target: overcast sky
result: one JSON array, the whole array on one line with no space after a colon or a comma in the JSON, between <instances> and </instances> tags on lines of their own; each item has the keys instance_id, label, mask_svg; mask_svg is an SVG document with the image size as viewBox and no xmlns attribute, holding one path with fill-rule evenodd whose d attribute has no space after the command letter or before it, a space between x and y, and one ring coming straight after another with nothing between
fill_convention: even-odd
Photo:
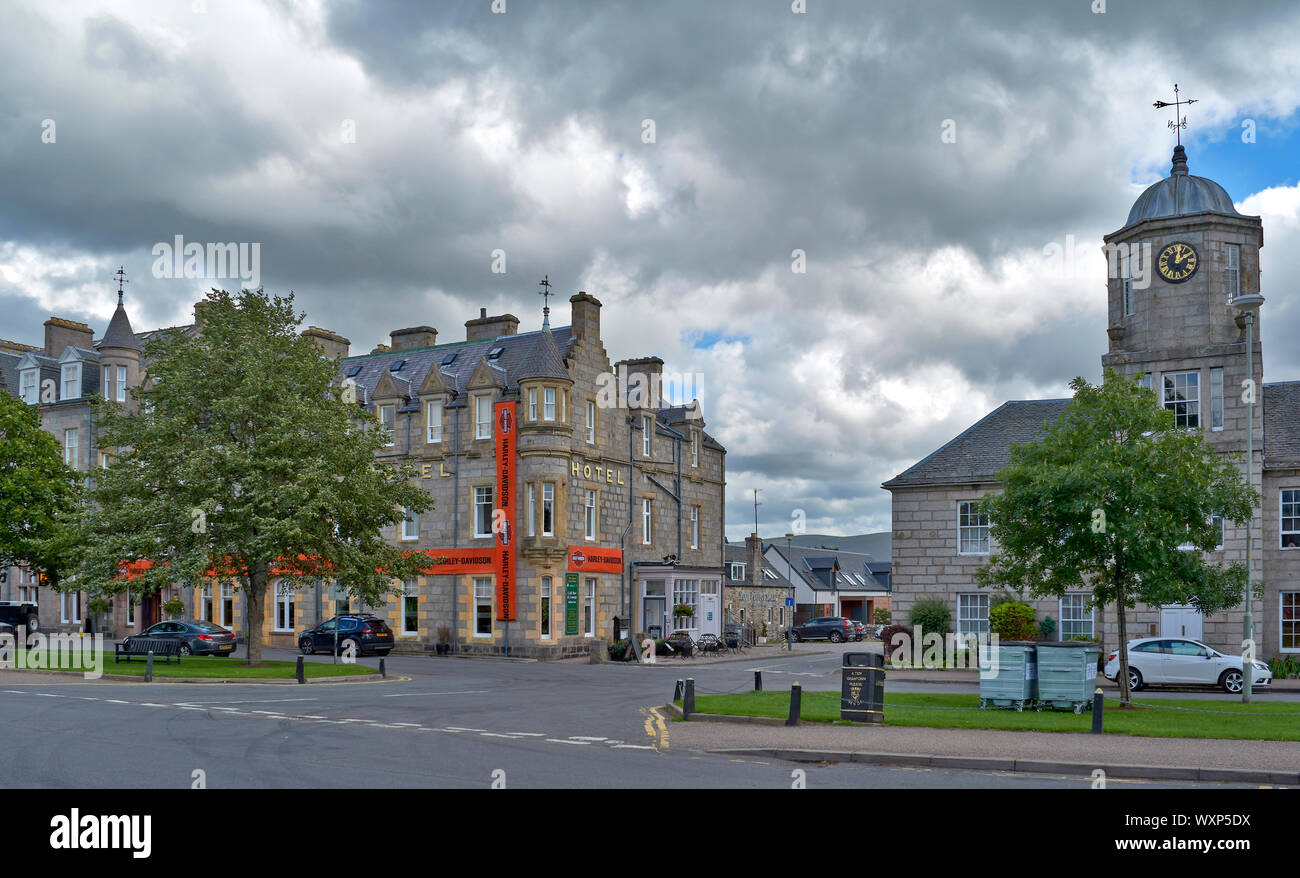
<instances>
[{"instance_id":1,"label":"overcast sky","mask_svg":"<svg viewBox=\"0 0 1300 878\"><path fill-rule=\"evenodd\" d=\"M428 323L453 342L480 308L519 315L525 332L541 324L537 281L547 274L560 295L552 323L568 323L568 296L581 288L603 301L602 334L611 359L658 354L671 372L698 374L708 428L727 448L729 537L753 530L752 488L761 488L761 532L780 536L802 509L808 531L848 534L889 529L889 494L878 487L1006 400L1064 396L1072 376L1097 380L1106 343L1104 234L1121 227L1141 189L1168 173L1173 137L1153 100L1172 99L1174 81L1192 98L1185 138L1192 172L1222 182L1243 212L1264 217L1262 329L1266 380L1300 379L1300 312L1291 280L1300 269L1300 134L1300 5L1108 0L1097 14L1093 0L875 3L808 0L801 15L785 0L668 3L523 0L456 2L3 2L0 26L0 337L37 344L50 314L87 321L101 335L116 301L112 272L125 265L128 309L136 330L187 322L202 290L238 281L153 277L154 244L174 241L259 243L260 281L271 293L294 292L310 323L342 332L364 354L395 328ZM792 271L794 250L806 253L806 272ZM505 251L505 274L492 272L495 250Z\"/></svg>"}]
</instances>

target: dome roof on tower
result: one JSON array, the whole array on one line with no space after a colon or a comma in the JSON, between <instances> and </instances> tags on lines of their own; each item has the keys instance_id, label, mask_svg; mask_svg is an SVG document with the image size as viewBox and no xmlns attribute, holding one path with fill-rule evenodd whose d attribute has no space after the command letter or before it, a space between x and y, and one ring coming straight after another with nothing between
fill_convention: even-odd
<instances>
[{"instance_id":1,"label":"dome roof on tower","mask_svg":"<svg viewBox=\"0 0 1300 878\"><path fill-rule=\"evenodd\" d=\"M1147 219L1188 215L1206 212L1211 212L1237 216L1232 200L1224 188L1213 180L1189 174L1185 148L1180 144L1174 150L1170 175L1147 188L1133 204L1125 226L1129 226Z\"/></svg>"},{"instance_id":2,"label":"dome roof on tower","mask_svg":"<svg viewBox=\"0 0 1300 878\"><path fill-rule=\"evenodd\" d=\"M140 351L140 346L136 339L122 302L120 300L109 324L104 337L99 344L99 348L120 348Z\"/></svg>"}]
</instances>

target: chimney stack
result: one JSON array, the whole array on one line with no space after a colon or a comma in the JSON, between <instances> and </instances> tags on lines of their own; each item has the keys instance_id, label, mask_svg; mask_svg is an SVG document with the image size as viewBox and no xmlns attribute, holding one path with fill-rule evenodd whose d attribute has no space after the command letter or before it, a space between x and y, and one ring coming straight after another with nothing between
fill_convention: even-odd
<instances>
[{"instance_id":1,"label":"chimney stack","mask_svg":"<svg viewBox=\"0 0 1300 878\"><path fill-rule=\"evenodd\" d=\"M310 326L302 332L302 336L311 339L318 347L323 355L331 359L347 357L350 349L350 340L329 330L314 326Z\"/></svg>"},{"instance_id":2,"label":"chimney stack","mask_svg":"<svg viewBox=\"0 0 1300 878\"><path fill-rule=\"evenodd\" d=\"M517 334L520 319L510 313L494 316L488 316L485 308L480 308L480 318L468 320L466 324L466 341L490 340L501 336Z\"/></svg>"},{"instance_id":3,"label":"chimney stack","mask_svg":"<svg viewBox=\"0 0 1300 878\"><path fill-rule=\"evenodd\" d=\"M621 360L615 364L615 373L622 385L621 390L626 405L629 409L642 408L657 410L662 400L662 391L661 384L664 361L657 356Z\"/></svg>"},{"instance_id":4,"label":"chimney stack","mask_svg":"<svg viewBox=\"0 0 1300 878\"><path fill-rule=\"evenodd\" d=\"M571 308L571 324L573 333L579 337L598 341L600 336L600 316L601 302L583 290L570 298Z\"/></svg>"},{"instance_id":5,"label":"chimney stack","mask_svg":"<svg viewBox=\"0 0 1300 878\"><path fill-rule=\"evenodd\" d=\"M51 316L45 323L44 348L46 356L57 359L69 347L76 347L93 351L93 332L87 324Z\"/></svg>"},{"instance_id":6,"label":"chimney stack","mask_svg":"<svg viewBox=\"0 0 1300 878\"><path fill-rule=\"evenodd\" d=\"M393 351L423 347L430 347L436 345L437 330L430 326L419 326L393 330L390 334L391 347Z\"/></svg>"},{"instance_id":7,"label":"chimney stack","mask_svg":"<svg viewBox=\"0 0 1300 878\"><path fill-rule=\"evenodd\" d=\"M746 539L745 543L749 554L750 574L749 579L751 584L755 586L762 586L763 580L761 568L762 564L762 544L757 534L751 534Z\"/></svg>"}]
</instances>

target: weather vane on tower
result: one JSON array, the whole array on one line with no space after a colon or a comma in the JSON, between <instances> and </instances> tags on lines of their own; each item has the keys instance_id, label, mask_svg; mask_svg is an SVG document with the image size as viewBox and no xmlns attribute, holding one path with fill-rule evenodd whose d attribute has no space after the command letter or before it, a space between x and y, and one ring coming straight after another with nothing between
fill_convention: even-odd
<instances>
[{"instance_id":1,"label":"weather vane on tower","mask_svg":"<svg viewBox=\"0 0 1300 878\"><path fill-rule=\"evenodd\" d=\"M114 273L114 276L118 278L119 283L118 298L118 304L121 305L123 301L123 284L130 282L125 279L124 266L120 266L118 271Z\"/></svg>"},{"instance_id":2,"label":"weather vane on tower","mask_svg":"<svg viewBox=\"0 0 1300 878\"><path fill-rule=\"evenodd\" d=\"M544 311L543 329L549 329L549 296L552 294L550 290L549 275L545 275L543 281L538 284L544 288L538 292L544 296Z\"/></svg>"},{"instance_id":3,"label":"weather vane on tower","mask_svg":"<svg viewBox=\"0 0 1300 878\"><path fill-rule=\"evenodd\" d=\"M1179 87L1177 83L1174 83L1175 102L1167 102L1160 100L1156 100L1153 105L1157 109L1175 105L1175 119L1167 123L1169 128L1175 130L1177 138L1177 145L1181 145L1181 130L1187 127L1186 117L1181 115L1181 105L1195 103L1197 99L1179 99Z\"/></svg>"}]
</instances>

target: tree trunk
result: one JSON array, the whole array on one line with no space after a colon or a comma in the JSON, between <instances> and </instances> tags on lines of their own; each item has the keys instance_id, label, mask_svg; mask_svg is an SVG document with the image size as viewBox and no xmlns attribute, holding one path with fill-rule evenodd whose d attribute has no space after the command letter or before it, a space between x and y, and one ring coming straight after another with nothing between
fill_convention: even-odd
<instances>
[{"instance_id":1,"label":"tree trunk","mask_svg":"<svg viewBox=\"0 0 1300 878\"><path fill-rule=\"evenodd\" d=\"M1124 584L1122 578L1117 578L1116 585L1116 604L1118 635L1119 669L1118 677L1121 693L1121 708L1131 708L1131 693L1129 677L1125 607Z\"/></svg>"},{"instance_id":2,"label":"tree trunk","mask_svg":"<svg viewBox=\"0 0 1300 878\"><path fill-rule=\"evenodd\" d=\"M247 578L246 595L247 628L248 632L247 653L247 666L259 666L261 659L265 600L268 577L268 566L264 563L259 563L253 569L252 575Z\"/></svg>"}]
</instances>

